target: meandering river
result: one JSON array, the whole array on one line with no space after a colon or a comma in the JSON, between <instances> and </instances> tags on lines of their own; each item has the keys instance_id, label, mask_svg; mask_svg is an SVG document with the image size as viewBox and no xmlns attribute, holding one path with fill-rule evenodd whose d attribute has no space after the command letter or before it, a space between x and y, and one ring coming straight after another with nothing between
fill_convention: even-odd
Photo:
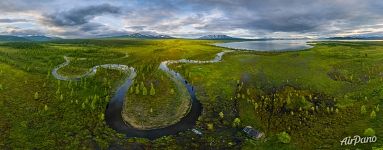
<instances>
[{"instance_id":1,"label":"meandering river","mask_svg":"<svg viewBox=\"0 0 383 150\"><path fill-rule=\"evenodd\" d=\"M70 64L70 59L64 55L65 61L64 63L57 66L52 70L52 74L56 79L61 80L78 80L82 78L90 76L95 74L98 68L102 68L123 70L125 72L131 74L125 79L124 83L119 86L116 91L115 94L110 101L106 109L105 116L106 123L115 130L120 133L126 134L127 137L143 137L153 139L166 135L170 135L193 128L197 120L201 113L202 109L201 103L197 100L193 86L188 82L177 72L169 68L168 65L172 64L181 63L195 63L199 64L206 63L216 63L222 60L222 56L226 53L233 52L229 50L227 50L216 54L215 58L211 60L189 60L185 59L175 60L169 60L161 62L159 66L159 69L170 75L170 76L174 82L181 82L187 90L190 95L191 101L191 107L189 112L178 122L169 126L162 128L153 129L145 130L135 128L125 123L122 116L123 104L125 99L125 95L132 84L136 75L135 69L131 67L125 65L117 64L108 64L95 66L90 69L87 73L72 78L60 75L58 72L58 70Z\"/></svg>"}]
</instances>

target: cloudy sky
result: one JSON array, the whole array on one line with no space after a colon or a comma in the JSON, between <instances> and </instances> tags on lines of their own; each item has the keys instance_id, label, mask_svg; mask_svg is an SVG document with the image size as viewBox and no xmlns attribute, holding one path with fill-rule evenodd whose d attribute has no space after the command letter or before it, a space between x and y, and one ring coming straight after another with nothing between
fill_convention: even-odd
<instances>
[{"instance_id":1,"label":"cloudy sky","mask_svg":"<svg viewBox=\"0 0 383 150\"><path fill-rule=\"evenodd\" d=\"M383 0L318 0L314 1L304 0L149 0L81 0L26 0L0 0L0 35L42 35L57 36L65 38L84 38L115 35L121 35L129 33L152 33L191 38L209 34L225 34L237 37L252 38L277 37L317 37L363 35L383 35Z\"/></svg>"}]
</instances>

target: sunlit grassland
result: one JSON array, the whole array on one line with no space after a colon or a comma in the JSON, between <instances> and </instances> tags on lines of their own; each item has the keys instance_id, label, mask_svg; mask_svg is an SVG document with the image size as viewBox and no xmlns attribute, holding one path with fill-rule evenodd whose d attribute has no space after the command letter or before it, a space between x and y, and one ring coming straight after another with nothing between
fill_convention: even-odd
<instances>
[{"instance_id":1,"label":"sunlit grassland","mask_svg":"<svg viewBox=\"0 0 383 150\"><path fill-rule=\"evenodd\" d=\"M225 49L209 45L218 41L206 41L177 39L163 40L121 39L96 39L94 40L67 40L50 42L14 43L0 43L0 118L0 148L41 149L52 147L64 149L104 149L117 145L133 146L137 144L146 148L192 148L211 147L216 149L261 148L277 149L349 148L360 148L365 149L383 144L379 139L383 139L382 112L377 110L378 104L382 110L383 42L319 42L311 49L303 51L275 53L255 52L236 52L224 55L222 62L211 64L172 64L172 68L180 72L195 88L198 100L203 104L202 116L198 119L196 128L203 132L204 136L198 136L189 130L173 136L166 136L151 142L139 138L126 139L105 124L104 111L111 97L128 74L116 70L100 69L97 74L79 81L58 81L50 73L54 67L65 62L64 56L70 57L71 63L58 71L62 75L73 77L83 74L95 65L110 64L122 64L136 68L137 76L126 97L125 106L127 116L142 128L160 127L173 123L184 115L189 106L188 95L177 88L177 82L173 82L165 73L158 69L160 62L166 60L190 59L195 60L211 60L215 54ZM355 147L340 147L339 141L347 136L362 135L366 128L374 128L379 142L372 144L362 144ZM266 139L257 141L249 139L241 130L247 124L266 133ZM291 135L291 144L279 143L276 134L284 131ZM240 119L239 125L233 124L236 117ZM371 117L371 111L376 111L376 118ZM150 90L152 85L156 93L151 95ZM366 113L361 112L362 105L366 108ZM143 94L142 84L148 92Z\"/></svg>"},{"instance_id":2,"label":"sunlit grassland","mask_svg":"<svg viewBox=\"0 0 383 150\"><path fill-rule=\"evenodd\" d=\"M313 48L305 51L276 53L252 53L240 52L224 56L223 62L215 64L205 64L201 65L187 64L172 66L191 81L196 87L197 97L203 104L205 108L203 118L209 118L202 122L218 125L222 123L211 118L217 118L219 112L223 112L227 122L231 122L239 114L243 126L251 125L265 132L269 138L268 142L246 142L245 147L280 148L284 146L288 149L293 148L306 149L340 147L340 141L345 137L353 135L363 135L365 128L373 128L378 138L382 138L382 111L377 112L376 118L371 118L370 113L383 104L382 80L383 76L383 42L378 42L320 42ZM292 145L278 144L274 135L283 131L288 132L292 137ZM366 148L382 145L381 141L376 143L360 145L355 147ZM361 114L362 104L367 108L367 114ZM291 100L290 104L286 104L287 99Z\"/></svg>"},{"instance_id":3,"label":"sunlit grassland","mask_svg":"<svg viewBox=\"0 0 383 150\"><path fill-rule=\"evenodd\" d=\"M188 100L183 101L171 80L158 70L159 63L164 60L188 58L199 59L211 59L221 49L210 45L211 41L176 40L161 40L104 39L100 40L70 40L50 42L28 42L0 43L0 64L1 68L0 89L0 106L3 113L0 114L0 147L28 149L35 148L40 149L51 147L75 149L88 148L106 148L113 143L125 141L122 135L117 133L106 125L104 119L104 114L106 106L117 87L127 75L119 71L103 69L99 70L95 76L86 78L80 81L60 81L54 78L50 73L54 67L65 62L64 56L68 56L72 60L69 65L59 70L59 73L65 76L74 77L82 74L94 66L105 64L122 64L135 67L137 72L135 83L144 82L148 90L148 95L135 95L127 99L127 103L133 103L137 106L142 106L144 114L148 110L152 109L154 114L161 114L153 121L147 120L154 126L162 126L183 116L188 107ZM154 84L157 93L153 96L149 95L150 83ZM161 121L160 116L170 120ZM174 93L169 92L174 89Z\"/></svg>"}]
</instances>

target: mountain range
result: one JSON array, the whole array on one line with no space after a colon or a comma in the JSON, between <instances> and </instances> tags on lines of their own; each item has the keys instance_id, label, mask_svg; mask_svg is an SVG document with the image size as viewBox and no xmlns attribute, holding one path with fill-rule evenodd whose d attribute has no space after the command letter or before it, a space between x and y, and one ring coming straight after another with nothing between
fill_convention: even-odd
<instances>
[{"instance_id":1,"label":"mountain range","mask_svg":"<svg viewBox=\"0 0 383 150\"><path fill-rule=\"evenodd\" d=\"M374 36L367 36L358 35L354 36L350 36L334 37L330 37L324 39L335 40L383 40L383 36L376 35Z\"/></svg>"},{"instance_id":2,"label":"mountain range","mask_svg":"<svg viewBox=\"0 0 383 150\"><path fill-rule=\"evenodd\" d=\"M225 35L207 35L203 36L196 39L207 40L242 40L242 38L237 38Z\"/></svg>"},{"instance_id":3,"label":"mountain range","mask_svg":"<svg viewBox=\"0 0 383 150\"><path fill-rule=\"evenodd\" d=\"M147 39L171 39L175 37L170 37L172 36L157 34L159 35L154 34L150 34L136 33L132 33L134 34L130 34L117 36L107 37L110 38L132 38Z\"/></svg>"}]
</instances>

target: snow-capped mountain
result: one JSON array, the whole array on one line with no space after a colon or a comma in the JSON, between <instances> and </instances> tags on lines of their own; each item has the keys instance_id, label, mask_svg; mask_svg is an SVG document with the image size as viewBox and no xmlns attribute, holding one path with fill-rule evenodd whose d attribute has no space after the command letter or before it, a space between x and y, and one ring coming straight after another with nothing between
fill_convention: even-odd
<instances>
[{"instance_id":1,"label":"snow-capped mountain","mask_svg":"<svg viewBox=\"0 0 383 150\"><path fill-rule=\"evenodd\" d=\"M236 38L225 35L207 35L203 36L197 39L210 40L229 40L242 39L240 38Z\"/></svg>"}]
</instances>

